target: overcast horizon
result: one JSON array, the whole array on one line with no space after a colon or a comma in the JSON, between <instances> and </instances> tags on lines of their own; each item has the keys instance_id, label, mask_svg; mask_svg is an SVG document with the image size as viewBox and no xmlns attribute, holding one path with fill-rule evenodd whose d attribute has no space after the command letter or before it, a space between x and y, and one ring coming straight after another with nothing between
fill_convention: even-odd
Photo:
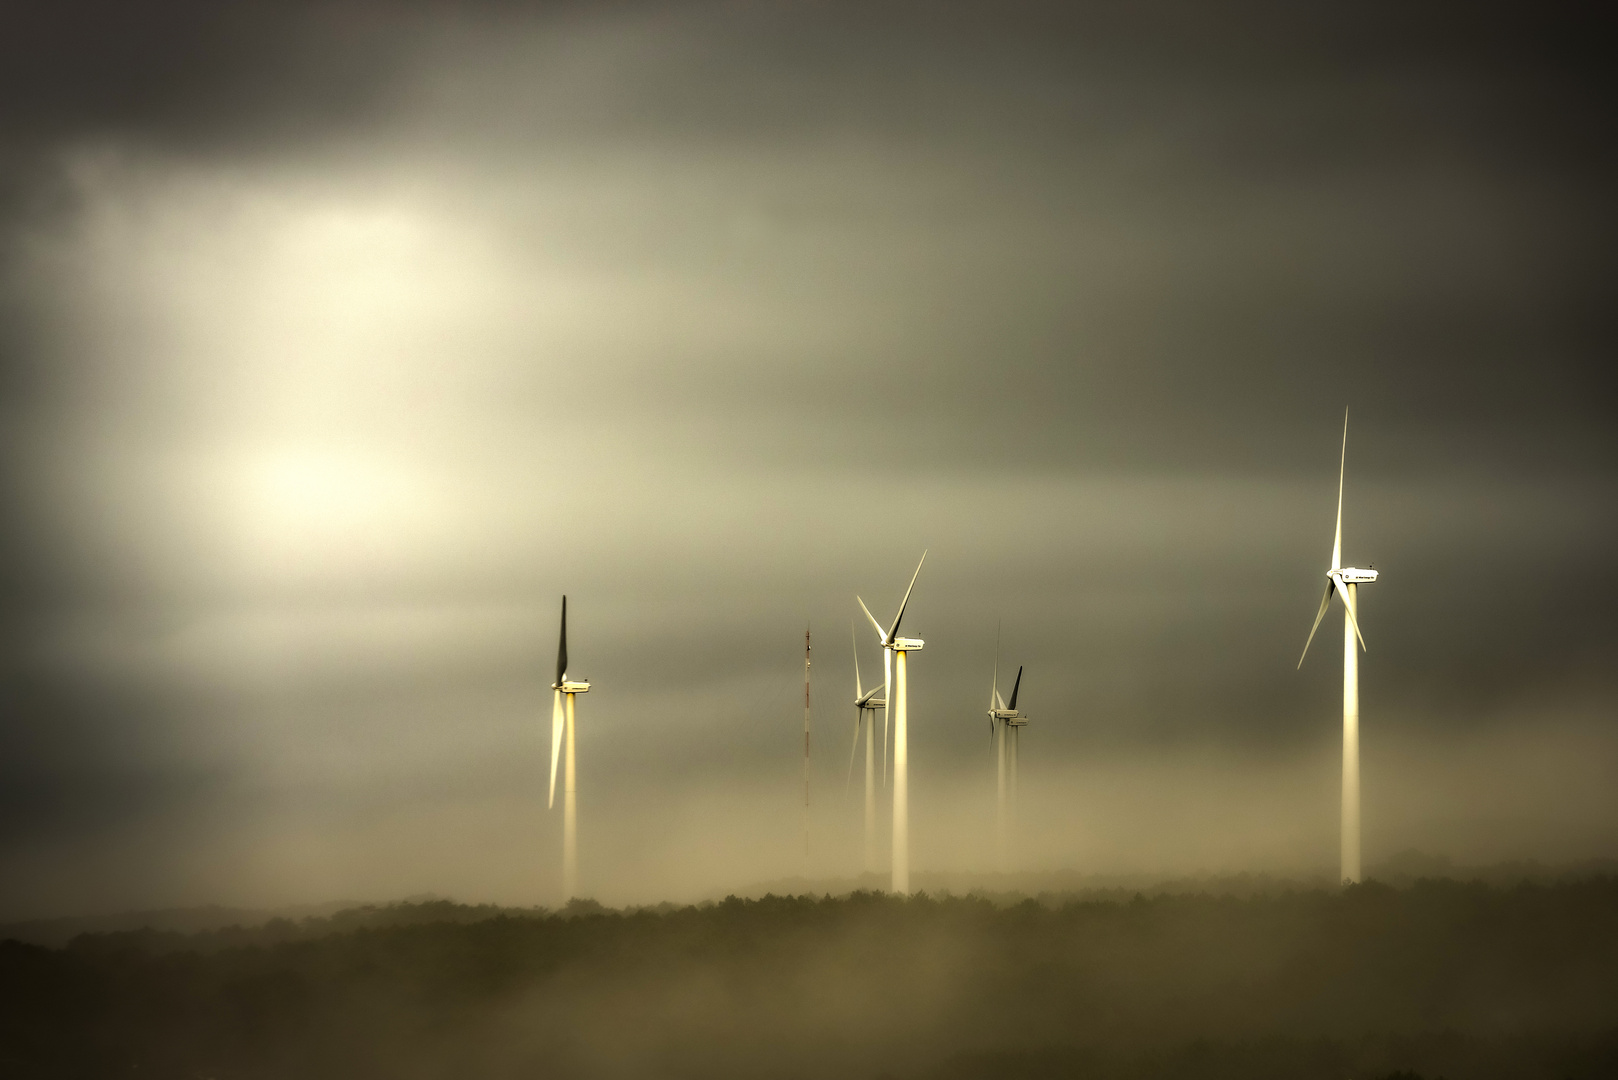
<instances>
[{"instance_id":1,"label":"overcast horizon","mask_svg":"<svg viewBox=\"0 0 1618 1080\"><path fill-rule=\"evenodd\" d=\"M904 624L928 644L911 662L912 860L918 873L990 869L994 780L984 712L999 625L1002 672L1023 665L1024 866L1091 873L1328 872L1336 865L1341 702L1337 611L1295 672L1330 553L1343 411L1349 409L1343 555L1383 575L1361 593L1365 864L1411 848L1470 862L1618 857L1618 593L1613 281L1615 163L1607 21L1569 5L1445 9L1385 4L1311 13L1281 4L240 4L92 2L27 11L0 47L0 785L0 919L209 903L262 906L435 893L471 902L556 903L561 815L544 804L559 598L568 595L573 672L594 684L578 703L582 892L611 904L677 899L799 874L803 629L814 629L814 876L859 872L859 795L844 788L853 718L852 625L868 682L881 660L854 594L889 619L922 550L930 551Z\"/></svg>"}]
</instances>

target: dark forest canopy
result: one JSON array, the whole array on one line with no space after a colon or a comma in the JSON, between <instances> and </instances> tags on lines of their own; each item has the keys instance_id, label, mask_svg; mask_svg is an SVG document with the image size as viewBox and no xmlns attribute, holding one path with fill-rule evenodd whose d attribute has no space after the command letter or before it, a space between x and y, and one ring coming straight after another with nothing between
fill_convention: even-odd
<instances>
[{"instance_id":1,"label":"dark forest canopy","mask_svg":"<svg viewBox=\"0 0 1618 1080\"><path fill-rule=\"evenodd\" d=\"M1443 881L1239 897L1181 896L1001 906L980 898L772 897L677 909L514 914L437 902L197 935L146 932L82 935L63 950L9 942L0 947L0 1073L35 1076L239 1077L876 1076L936 1078L991 1076L1200 1077L1595 1077L1618 1069L1618 879L1506 888Z\"/></svg>"}]
</instances>

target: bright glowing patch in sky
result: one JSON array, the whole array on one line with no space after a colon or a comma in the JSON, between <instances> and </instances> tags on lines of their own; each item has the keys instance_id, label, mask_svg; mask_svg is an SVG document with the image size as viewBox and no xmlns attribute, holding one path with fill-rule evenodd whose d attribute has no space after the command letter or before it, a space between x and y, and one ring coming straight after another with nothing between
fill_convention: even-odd
<instances>
[{"instance_id":1,"label":"bright glowing patch in sky","mask_svg":"<svg viewBox=\"0 0 1618 1080\"><path fill-rule=\"evenodd\" d=\"M420 481L400 466L350 451L294 446L255 453L231 469L230 488L235 497L239 541L249 562L278 575L380 569L396 563L429 525L431 500Z\"/></svg>"}]
</instances>

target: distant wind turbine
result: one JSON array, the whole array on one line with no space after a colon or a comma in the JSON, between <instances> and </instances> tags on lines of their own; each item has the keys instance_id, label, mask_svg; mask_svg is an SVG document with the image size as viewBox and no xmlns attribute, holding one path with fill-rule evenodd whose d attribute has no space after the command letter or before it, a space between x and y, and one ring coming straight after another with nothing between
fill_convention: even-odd
<instances>
[{"instance_id":1,"label":"distant wind turbine","mask_svg":"<svg viewBox=\"0 0 1618 1080\"><path fill-rule=\"evenodd\" d=\"M909 894L907 705L907 652L921 650L924 644L921 639L902 638L897 635L910 595L926 555L925 550L891 626L885 629L875 620L861 598L855 598L877 632L884 651L885 677L884 685L890 687L887 700L892 703L884 707L884 715L892 708L894 720L892 843L892 891L902 895Z\"/></svg>"},{"instance_id":2,"label":"distant wind turbine","mask_svg":"<svg viewBox=\"0 0 1618 1080\"><path fill-rule=\"evenodd\" d=\"M997 645L988 714L992 733L997 745L997 854L1002 870L1009 864L1010 835L1015 819L1018 784L1018 736L1020 727L1028 723L1028 718L1016 710L1023 668L1019 668L1009 704L1002 699L998 690L999 637L997 632Z\"/></svg>"},{"instance_id":3,"label":"distant wind turbine","mask_svg":"<svg viewBox=\"0 0 1618 1080\"><path fill-rule=\"evenodd\" d=\"M1317 615L1298 663L1299 669L1336 592L1344 604L1343 697L1343 741L1341 811L1340 878L1343 882L1358 882L1361 878L1358 666L1355 642L1357 637L1361 649L1366 648L1357 623L1357 586L1378 580L1378 572L1374 570L1342 566L1342 508L1346 458L1348 415L1346 408L1341 456L1336 529L1330 567L1326 574L1328 579Z\"/></svg>"},{"instance_id":4,"label":"distant wind turbine","mask_svg":"<svg viewBox=\"0 0 1618 1080\"><path fill-rule=\"evenodd\" d=\"M590 691L589 680L570 681L567 676L568 662L566 608L567 604L565 595L562 599L561 624L554 697L550 778L549 807L554 807L558 763L565 732L566 758L564 786L563 865L563 900L572 900L577 894L578 879L577 870L575 716L575 695Z\"/></svg>"},{"instance_id":5,"label":"distant wind turbine","mask_svg":"<svg viewBox=\"0 0 1618 1080\"><path fill-rule=\"evenodd\" d=\"M862 722L865 730L865 787L864 810L865 839L864 848L864 868L866 872L875 871L877 861L876 838L876 796L874 740L874 715L868 715L886 707L886 699L875 696L885 691L885 684L866 692L862 687L857 656L857 636L854 641L854 663L856 679L856 695L854 702L856 713L854 736L845 787L851 783L852 771L857 753ZM851 624L851 637L855 630Z\"/></svg>"}]
</instances>

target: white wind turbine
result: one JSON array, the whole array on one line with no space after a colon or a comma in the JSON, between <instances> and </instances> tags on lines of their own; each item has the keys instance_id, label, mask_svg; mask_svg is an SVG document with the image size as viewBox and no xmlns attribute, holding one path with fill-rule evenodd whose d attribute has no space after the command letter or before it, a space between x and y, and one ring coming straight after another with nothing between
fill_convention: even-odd
<instances>
[{"instance_id":1,"label":"white wind turbine","mask_svg":"<svg viewBox=\"0 0 1618 1080\"><path fill-rule=\"evenodd\" d=\"M892 709L894 720L892 843L892 891L902 895L909 894L907 703L907 652L922 650L923 640L897 637L897 633L914 584L926 556L925 550L891 626L885 630L871 614L861 598L856 599L877 632L884 651L885 677L884 685L890 687L884 716ZM886 719L883 742L886 743Z\"/></svg>"},{"instance_id":2,"label":"white wind turbine","mask_svg":"<svg viewBox=\"0 0 1618 1080\"><path fill-rule=\"evenodd\" d=\"M875 696L885 691L885 684L868 691L863 690L858 666L857 636L854 642L854 663L856 679L856 721L847 778L845 787L851 783L852 771L857 753L862 722L865 730L865 786L864 809L865 840L864 847L864 870L869 873L875 870L877 860L876 839L876 803L874 730L874 712L886 708L886 699ZM854 629L851 624L851 637Z\"/></svg>"},{"instance_id":3,"label":"white wind turbine","mask_svg":"<svg viewBox=\"0 0 1618 1080\"><path fill-rule=\"evenodd\" d=\"M1023 667L1019 668L1009 704L998 693L998 674L999 642L997 633L997 644L988 713L992 733L997 745L997 856L1002 870L1009 868L1010 832L1014 825L1018 785L1018 731L1029 719L1017 711L1016 707Z\"/></svg>"},{"instance_id":4,"label":"white wind turbine","mask_svg":"<svg viewBox=\"0 0 1618 1080\"><path fill-rule=\"evenodd\" d=\"M1344 433L1340 462L1339 493L1335 537L1328 579L1318 612L1298 664L1299 669L1336 592L1344 604L1343 745L1341 807L1340 878L1345 882L1358 882L1361 878L1358 664L1355 642L1357 637L1361 649L1366 648L1357 623L1357 586L1378 580L1378 572L1374 570L1342 566L1342 503L1346 459L1347 413L1345 409Z\"/></svg>"},{"instance_id":5,"label":"white wind turbine","mask_svg":"<svg viewBox=\"0 0 1618 1080\"><path fill-rule=\"evenodd\" d=\"M549 807L554 807L558 763L565 735L566 757L564 785L563 864L563 900L571 900L576 896L578 883L577 864L575 722L575 695L590 691L589 680L571 681L567 678L568 660L566 622L566 596L562 600L561 624L554 697L550 778Z\"/></svg>"}]
</instances>

